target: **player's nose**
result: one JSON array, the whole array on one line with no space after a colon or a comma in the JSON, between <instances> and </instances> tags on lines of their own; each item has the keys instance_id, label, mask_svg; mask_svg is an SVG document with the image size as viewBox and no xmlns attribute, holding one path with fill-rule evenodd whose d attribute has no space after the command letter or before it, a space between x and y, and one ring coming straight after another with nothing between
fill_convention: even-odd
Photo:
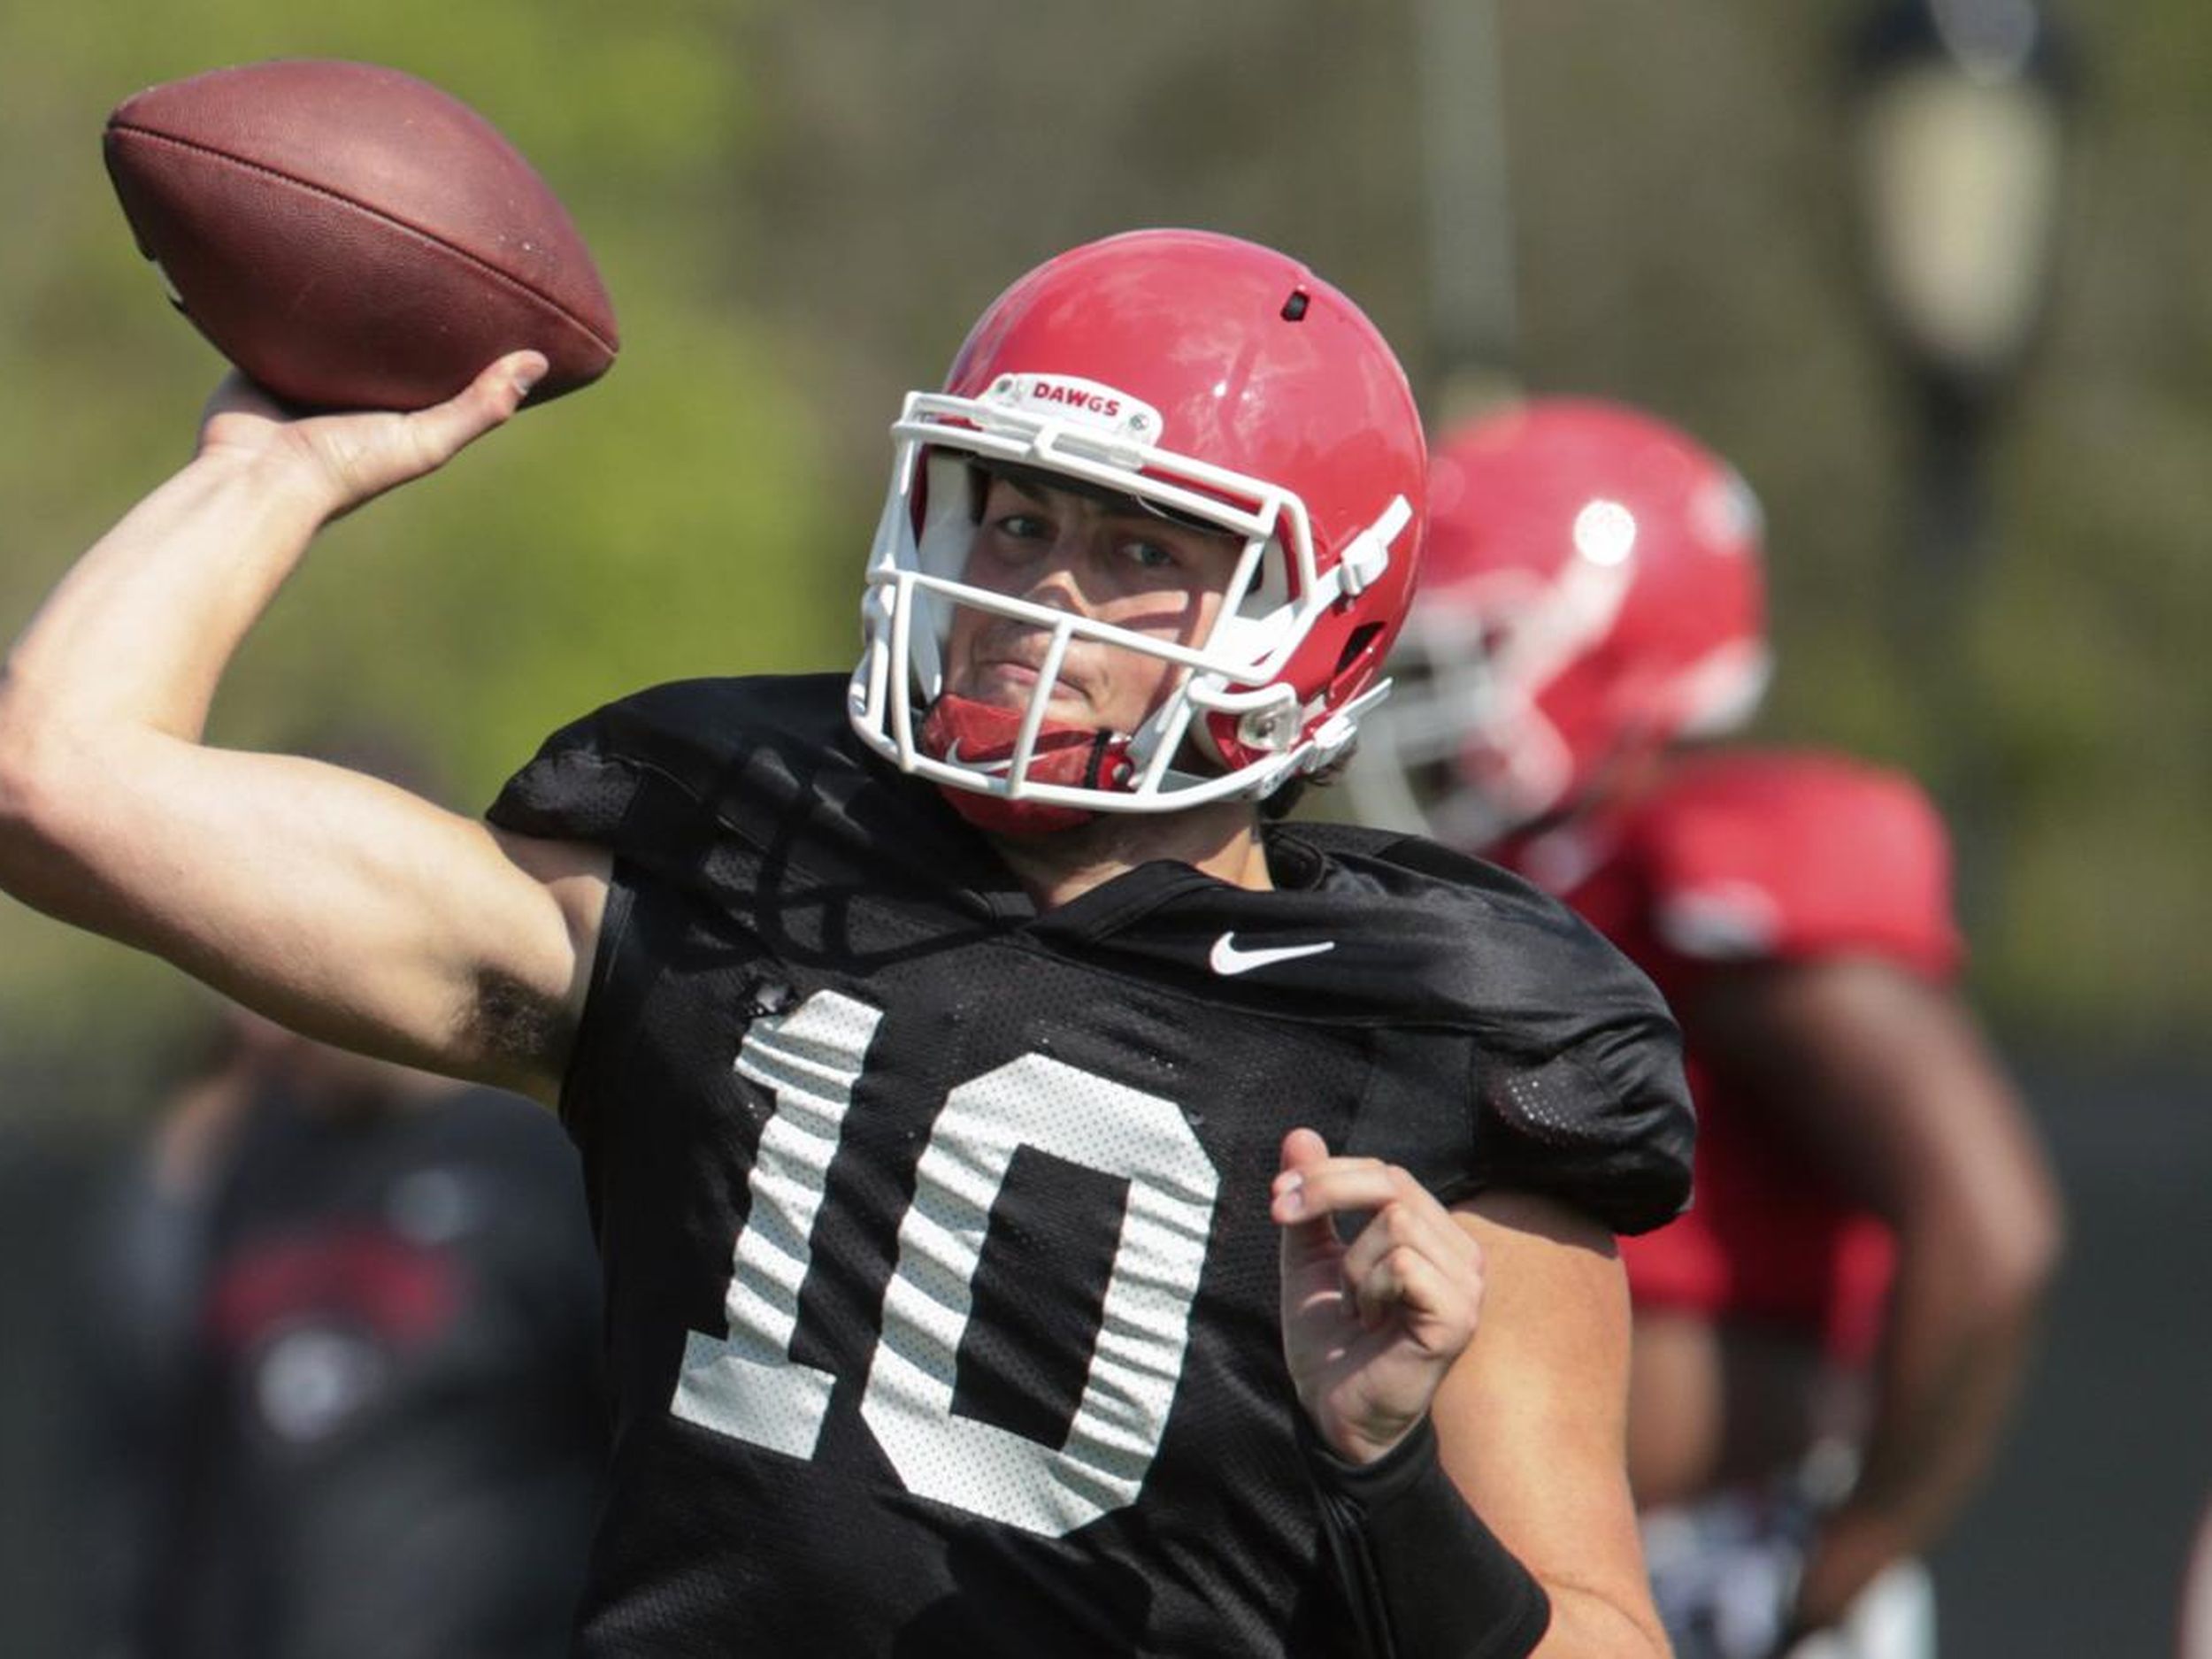
<instances>
[{"instance_id":1,"label":"player's nose","mask_svg":"<svg viewBox=\"0 0 2212 1659\"><path fill-rule=\"evenodd\" d=\"M1063 526L1048 548L1028 569L1028 584L1021 597L1052 610L1087 615L1090 606L1083 578L1089 561L1089 535L1081 526Z\"/></svg>"}]
</instances>

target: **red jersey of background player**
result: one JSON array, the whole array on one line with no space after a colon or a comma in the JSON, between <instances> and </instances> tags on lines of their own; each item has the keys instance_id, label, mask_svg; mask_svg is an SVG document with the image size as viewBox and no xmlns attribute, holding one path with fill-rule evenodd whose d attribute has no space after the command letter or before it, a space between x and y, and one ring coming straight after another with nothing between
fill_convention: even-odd
<instances>
[{"instance_id":1,"label":"red jersey of background player","mask_svg":"<svg viewBox=\"0 0 2212 1659\"><path fill-rule=\"evenodd\" d=\"M1832 754L1734 749L1678 759L1647 794L1603 806L1560 827L1510 839L1491 855L1563 898L1620 947L1678 1007L1706 977L1752 964L1872 956L1932 979L1948 980L1962 955L1950 906L1948 845L1942 824L1920 788L1906 779ZM1878 1219L1842 1202L1820 1164L1766 1112L1732 1091L1692 1046L1686 1061L1700 1116L1694 1207L1667 1228L1622 1243L1637 1302L1818 1330L1838 1359L1863 1362L1877 1340L1893 1254L1888 1230Z\"/></svg>"},{"instance_id":2,"label":"red jersey of background player","mask_svg":"<svg viewBox=\"0 0 2212 1659\"><path fill-rule=\"evenodd\" d=\"M1615 403L1545 398L1478 419L1433 447L1424 587L1392 664L1400 689L1363 733L1350 780L1366 818L1425 824L1440 841L1506 861L1589 918L1655 980L1682 1023L1700 1120L1693 1209L1678 1225L1623 1245L1636 1309L1628 1454L1655 1597L1679 1659L1772 1659L1817 1631L1858 1655L1925 1659L1933 1647L1932 1591L1919 1563L1986 1471L2032 1342L2036 1306L2059 1251L2061 1207L2023 1103L1951 980L1958 960L1943 828L1916 787L1888 772L1820 754L1713 749L1756 706L1767 673L1760 513L1728 464L1666 423Z\"/></svg>"}]
</instances>

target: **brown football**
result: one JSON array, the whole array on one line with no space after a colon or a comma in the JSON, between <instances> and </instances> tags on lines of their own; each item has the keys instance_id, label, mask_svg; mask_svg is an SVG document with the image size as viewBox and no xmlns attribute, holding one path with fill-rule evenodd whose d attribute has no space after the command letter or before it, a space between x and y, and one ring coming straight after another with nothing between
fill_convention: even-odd
<instances>
[{"instance_id":1,"label":"brown football","mask_svg":"<svg viewBox=\"0 0 2212 1659\"><path fill-rule=\"evenodd\" d=\"M539 403L591 382L610 367L619 344L612 306L588 250L562 203L519 152L482 116L434 86L389 67L336 60L283 59L227 68L153 87L123 102L108 118L104 161L141 251L157 266L173 301L227 359L279 396L313 407L415 409L448 398L502 352L535 348L551 365L530 398Z\"/></svg>"}]
</instances>

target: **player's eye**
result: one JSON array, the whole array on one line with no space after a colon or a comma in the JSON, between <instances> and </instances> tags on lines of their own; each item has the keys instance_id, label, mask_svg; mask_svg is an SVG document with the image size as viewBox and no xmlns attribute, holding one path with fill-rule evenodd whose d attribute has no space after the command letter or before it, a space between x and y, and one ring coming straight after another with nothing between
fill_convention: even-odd
<instances>
[{"instance_id":1,"label":"player's eye","mask_svg":"<svg viewBox=\"0 0 2212 1659\"><path fill-rule=\"evenodd\" d=\"M995 516L990 521L989 527L995 537L1006 542L1030 543L1050 541L1054 533L1050 522L1041 516L1025 510L1017 510Z\"/></svg>"},{"instance_id":2,"label":"player's eye","mask_svg":"<svg viewBox=\"0 0 2212 1659\"><path fill-rule=\"evenodd\" d=\"M1123 557L1134 565L1146 570L1164 570L1175 568L1180 562L1174 549L1160 541L1133 539L1122 544Z\"/></svg>"}]
</instances>

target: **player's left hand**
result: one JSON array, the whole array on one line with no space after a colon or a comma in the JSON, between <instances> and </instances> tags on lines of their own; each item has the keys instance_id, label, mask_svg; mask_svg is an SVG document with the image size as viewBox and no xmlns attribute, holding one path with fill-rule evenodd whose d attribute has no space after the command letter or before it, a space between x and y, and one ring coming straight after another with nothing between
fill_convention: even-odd
<instances>
[{"instance_id":1,"label":"player's left hand","mask_svg":"<svg viewBox=\"0 0 2212 1659\"><path fill-rule=\"evenodd\" d=\"M1281 1318L1286 1357L1300 1402L1322 1440L1346 1460L1363 1464L1383 1455L1421 1421L1447 1371L1474 1334L1484 1292L1481 1248L1441 1203L1403 1170L1371 1158L1333 1156L1318 1133L1297 1128L1284 1140L1270 1211L1281 1228ZM1339 1217L1364 1217L1347 1242L1340 1233Z\"/></svg>"}]
</instances>

